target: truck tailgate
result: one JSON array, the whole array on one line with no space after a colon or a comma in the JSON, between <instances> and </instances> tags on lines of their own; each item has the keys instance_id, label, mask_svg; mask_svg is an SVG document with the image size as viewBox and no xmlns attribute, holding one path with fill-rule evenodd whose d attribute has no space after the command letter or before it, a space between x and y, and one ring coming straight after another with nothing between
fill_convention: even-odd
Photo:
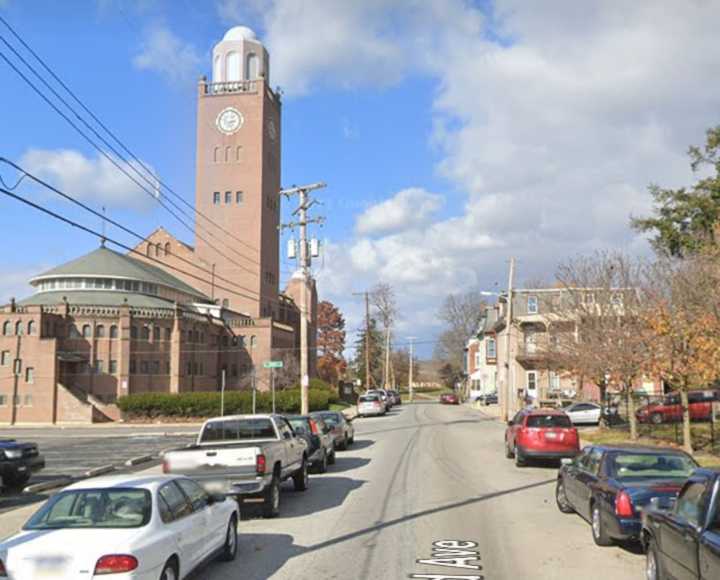
<instances>
[{"instance_id":1,"label":"truck tailgate","mask_svg":"<svg viewBox=\"0 0 720 580\"><path fill-rule=\"evenodd\" d=\"M216 446L204 448L202 446L165 454L166 472L176 474L181 474L195 479L254 478L256 474L256 456L262 453L261 449L255 446Z\"/></svg>"}]
</instances>

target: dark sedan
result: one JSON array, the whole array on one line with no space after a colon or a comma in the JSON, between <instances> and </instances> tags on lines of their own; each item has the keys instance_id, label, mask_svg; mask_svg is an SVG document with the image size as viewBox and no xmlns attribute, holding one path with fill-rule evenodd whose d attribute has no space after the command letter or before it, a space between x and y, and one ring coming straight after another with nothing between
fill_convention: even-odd
<instances>
[{"instance_id":1,"label":"dark sedan","mask_svg":"<svg viewBox=\"0 0 720 580\"><path fill-rule=\"evenodd\" d=\"M329 464L334 464L336 460L334 439L331 427L324 422L320 417L306 416L297 415L287 417L296 435L306 441L308 445L308 456L311 467L320 473L326 473Z\"/></svg>"},{"instance_id":2,"label":"dark sedan","mask_svg":"<svg viewBox=\"0 0 720 580\"><path fill-rule=\"evenodd\" d=\"M335 447L340 450L345 450L354 443L354 428L350 421L341 412L335 411L320 411L311 414L311 417L318 417L326 423L330 427L332 436L334 437Z\"/></svg>"},{"instance_id":3,"label":"dark sedan","mask_svg":"<svg viewBox=\"0 0 720 580\"><path fill-rule=\"evenodd\" d=\"M697 466L696 462L687 454L679 450L653 447L629 446L599 446L588 446L573 461L564 463L559 472L556 489L556 499L558 507L564 514L575 512L591 523L593 539L597 545L608 546L617 541L639 540L642 528L641 514L654 498L675 497L688 477Z\"/></svg>"},{"instance_id":4,"label":"dark sedan","mask_svg":"<svg viewBox=\"0 0 720 580\"><path fill-rule=\"evenodd\" d=\"M4 439L0 441L0 479L4 487L17 488L21 488L27 484L32 474L44 468L45 461L42 455L40 455L37 444L33 443L24 443L18 442L13 439Z\"/></svg>"}]
</instances>

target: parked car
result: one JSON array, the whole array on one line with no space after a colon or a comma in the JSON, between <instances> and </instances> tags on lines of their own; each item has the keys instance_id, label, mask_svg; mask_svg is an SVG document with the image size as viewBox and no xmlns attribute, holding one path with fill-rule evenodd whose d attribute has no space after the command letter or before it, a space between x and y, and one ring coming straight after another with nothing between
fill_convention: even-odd
<instances>
[{"instance_id":1,"label":"parked car","mask_svg":"<svg viewBox=\"0 0 720 580\"><path fill-rule=\"evenodd\" d=\"M498 394L496 393L490 393L486 395L485 395L482 401L485 406L488 406L494 404L498 404Z\"/></svg>"},{"instance_id":2,"label":"parked car","mask_svg":"<svg viewBox=\"0 0 720 580\"><path fill-rule=\"evenodd\" d=\"M6 487L21 488L27 484L32 474L44 468L45 464L44 458L39 452L37 444L28 442L22 443L12 439L4 439L0 441L0 477L2 481L2 485Z\"/></svg>"},{"instance_id":3,"label":"parked car","mask_svg":"<svg viewBox=\"0 0 720 580\"><path fill-rule=\"evenodd\" d=\"M360 396L358 399L357 408L358 416L362 417L384 415L387 413L387 407L379 394L366 394Z\"/></svg>"},{"instance_id":4,"label":"parked car","mask_svg":"<svg viewBox=\"0 0 720 580\"><path fill-rule=\"evenodd\" d=\"M0 542L0 577L21 580L46 578L56 580L110 576L119 578L142 580L173 580L185 578L201 564L215 557L228 561L234 560L237 553L238 506L234 501L226 501L225 495L209 494L194 482L186 478L173 476L124 475L91 479L70 486L52 497L29 519L20 532Z\"/></svg>"},{"instance_id":5,"label":"parked car","mask_svg":"<svg viewBox=\"0 0 720 580\"><path fill-rule=\"evenodd\" d=\"M319 416L331 429L332 436L334 437L335 447L341 450L345 450L354 443L354 429L351 420L347 419L342 412L334 411L319 411L321 412L311 413L311 417Z\"/></svg>"},{"instance_id":6,"label":"parked car","mask_svg":"<svg viewBox=\"0 0 720 580\"><path fill-rule=\"evenodd\" d=\"M326 473L329 465L335 464L336 459L335 452L335 440L332 432L332 428L323 421L321 417L316 416L298 415L286 417L293 429L296 436L300 437L306 440L308 445L308 460L311 468L320 473Z\"/></svg>"},{"instance_id":7,"label":"parked car","mask_svg":"<svg viewBox=\"0 0 720 580\"><path fill-rule=\"evenodd\" d=\"M665 396L661 402L653 403L640 407L636 412L636 416L639 422L659 424L682 421L682 409L679 393L672 393ZM712 403L720 400L720 390L699 390L688 392L688 406L691 420L709 421L712 416Z\"/></svg>"},{"instance_id":8,"label":"parked car","mask_svg":"<svg viewBox=\"0 0 720 580\"><path fill-rule=\"evenodd\" d=\"M395 390L389 390L387 391L392 400L392 405L394 406L398 406L402 405L402 403L401 396L399 392Z\"/></svg>"},{"instance_id":9,"label":"parked car","mask_svg":"<svg viewBox=\"0 0 720 580\"><path fill-rule=\"evenodd\" d=\"M163 460L163 472L184 475L197 481L210 492L234 495L241 506L260 505L264 518L276 517L279 513L281 482L292 478L296 491L305 491L309 484L308 470L309 464L307 442L295 434L287 419L278 415L237 415L210 419L204 423L194 445L165 453Z\"/></svg>"},{"instance_id":10,"label":"parked car","mask_svg":"<svg viewBox=\"0 0 720 580\"><path fill-rule=\"evenodd\" d=\"M720 578L720 472L716 470L699 469L694 472L683 487L676 501L655 502L643 513L643 541L646 551L646 579L651 580L681 579L686 580L700 580Z\"/></svg>"},{"instance_id":11,"label":"parked car","mask_svg":"<svg viewBox=\"0 0 720 580\"><path fill-rule=\"evenodd\" d=\"M602 406L591 402L575 402L562 409L570 418L573 424L593 424L597 425L600 421L602 410Z\"/></svg>"},{"instance_id":12,"label":"parked car","mask_svg":"<svg viewBox=\"0 0 720 580\"><path fill-rule=\"evenodd\" d=\"M374 394L378 395L381 399L387 411L388 411L393 407L392 401L389 396L387 391L383 389L374 389L366 391L366 394Z\"/></svg>"},{"instance_id":13,"label":"parked car","mask_svg":"<svg viewBox=\"0 0 720 580\"><path fill-rule=\"evenodd\" d=\"M569 417L562 411L555 409L541 409L528 408L520 411L509 421L505 434L505 453L507 458L514 458L517 466L524 466L528 460L537 459L543 459L560 460L564 458L574 458L579 452L579 439L577 429L573 426Z\"/></svg>"},{"instance_id":14,"label":"parked car","mask_svg":"<svg viewBox=\"0 0 720 580\"><path fill-rule=\"evenodd\" d=\"M456 393L444 393L440 395L439 402L442 404L446 404L459 405L460 401Z\"/></svg>"},{"instance_id":15,"label":"parked car","mask_svg":"<svg viewBox=\"0 0 720 580\"><path fill-rule=\"evenodd\" d=\"M599 546L607 546L617 541L639 540L642 528L641 513L655 498L674 498L687 478L697 466L691 456L679 450L654 447L628 446L599 446L585 447L579 456L561 467L556 484L556 499L558 507L564 513L575 512L591 523L593 539Z\"/></svg>"}]
</instances>

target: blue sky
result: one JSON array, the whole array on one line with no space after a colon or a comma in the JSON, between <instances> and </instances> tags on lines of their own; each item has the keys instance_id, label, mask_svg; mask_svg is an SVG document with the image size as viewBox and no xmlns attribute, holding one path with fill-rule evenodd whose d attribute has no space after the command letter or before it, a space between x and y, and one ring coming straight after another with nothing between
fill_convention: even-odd
<instances>
[{"instance_id":1,"label":"blue sky","mask_svg":"<svg viewBox=\"0 0 720 580\"><path fill-rule=\"evenodd\" d=\"M0 0L0 13L142 160L190 202L194 198L195 80L209 71L209 53L231 25L251 26L271 52L271 83L283 86L283 185L326 180L328 188L319 193L329 222L318 234L327 242L324 258L316 264L321 294L342 306L352 329L360 323L362 307L350 294L381 281L395 286L402 315L397 333L432 340L440 328L434 313L448 292L503 287L509 255L518 257L520 282L532 278L551 279L556 265L571 256L611 247L637 254L648 253L647 242L628 228L629 216L650 212L647 184L680 185L692 179L684 154L689 144L701 142L704 129L719 122L720 84L710 73L720 62L714 27L720 8L713 2L680 7L672 2L647 3L551 1L542 7L519 0L373 0L361 3L326 0L219 0L205 2L149 0L75 0L71 2ZM98 154L0 61L0 154L29 164L96 207L105 203L111 216L144 234L161 224L189 242L191 235L113 170L98 162ZM0 227L14 249L0 257L0 298L27 293L27 277L92 249L96 241L8 200L0 200ZM100 225L64 204L43 196L43 202L93 226ZM5 168L0 171L7 182L15 176ZM285 277L293 266L285 260ZM19 190L38 196L23 185Z\"/></svg>"}]
</instances>

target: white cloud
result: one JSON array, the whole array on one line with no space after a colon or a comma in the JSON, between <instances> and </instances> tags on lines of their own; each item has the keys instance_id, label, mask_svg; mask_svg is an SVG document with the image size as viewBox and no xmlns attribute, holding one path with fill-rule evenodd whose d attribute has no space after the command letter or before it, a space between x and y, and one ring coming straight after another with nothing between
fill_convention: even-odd
<instances>
[{"instance_id":1,"label":"white cloud","mask_svg":"<svg viewBox=\"0 0 720 580\"><path fill-rule=\"evenodd\" d=\"M153 203L151 195L132 181L105 157L101 156L94 158L87 157L78 151L66 149L53 150L31 149L24 153L19 163L23 168L64 192L80 200L91 201L96 205L120 208L144 209ZM156 191L128 168L129 173L150 192ZM132 162L133 166L147 176L139 164Z\"/></svg>"},{"instance_id":2,"label":"white cloud","mask_svg":"<svg viewBox=\"0 0 720 580\"><path fill-rule=\"evenodd\" d=\"M146 29L138 54L133 59L134 66L141 70L150 70L161 74L173 82L187 82L199 75L202 60L196 49L190 44L184 42L165 26L157 25Z\"/></svg>"},{"instance_id":3,"label":"white cloud","mask_svg":"<svg viewBox=\"0 0 720 580\"><path fill-rule=\"evenodd\" d=\"M4 305L9 303L11 298L21 299L31 295L34 291L28 282L31 278L35 276L40 272L47 270L49 267L45 265L40 265L35 268L10 271L4 269L3 274L0 278L0 305Z\"/></svg>"},{"instance_id":4,"label":"white cloud","mask_svg":"<svg viewBox=\"0 0 720 580\"><path fill-rule=\"evenodd\" d=\"M384 234L421 227L427 224L428 220L441 208L444 200L442 196L430 193L421 188L408 188L397 193L390 199L370 207L357 218L356 231L362 235Z\"/></svg>"}]
</instances>

